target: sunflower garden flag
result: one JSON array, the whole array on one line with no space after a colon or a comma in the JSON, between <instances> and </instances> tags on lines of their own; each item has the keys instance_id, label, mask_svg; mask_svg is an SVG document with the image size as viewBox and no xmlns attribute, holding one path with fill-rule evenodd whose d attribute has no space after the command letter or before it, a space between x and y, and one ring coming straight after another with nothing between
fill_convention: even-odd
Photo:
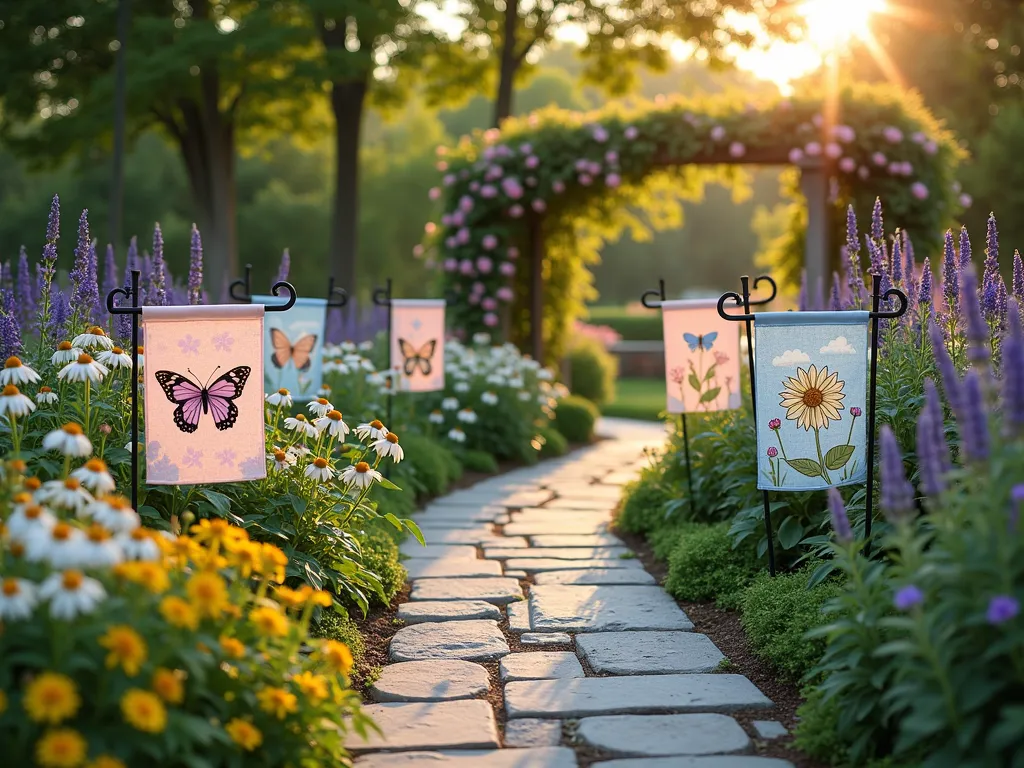
<instances>
[{"instance_id":1,"label":"sunflower garden flag","mask_svg":"<svg viewBox=\"0 0 1024 768\"><path fill-rule=\"evenodd\" d=\"M866 481L866 403L868 387L868 313L864 311L835 312L789 312L757 313L755 324L755 366L758 424L759 488L769 490L816 490Z\"/></svg>"},{"instance_id":2,"label":"sunflower garden flag","mask_svg":"<svg viewBox=\"0 0 1024 768\"><path fill-rule=\"evenodd\" d=\"M392 299L391 304L391 328L390 353L391 369L399 374L399 391L412 392L425 392L443 390L445 385L444 364L445 300L402 300Z\"/></svg>"},{"instance_id":3,"label":"sunflower garden flag","mask_svg":"<svg viewBox=\"0 0 1024 768\"><path fill-rule=\"evenodd\" d=\"M257 304L201 306L145 306L142 311L142 323L145 331L144 406L146 457L146 483L157 485L184 485L252 480L266 478L263 379L263 335L264 305Z\"/></svg>"},{"instance_id":4,"label":"sunflower garden flag","mask_svg":"<svg viewBox=\"0 0 1024 768\"><path fill-rule=\"evenodd\" d=\"M286 312L271 313L265 316L264 361L264 389L268 394L284 388L297 398L315 398L322 385L322 352L324 343L327 303L325 299L315 298L298 298L292 308ZM271 305L283 303L280 297L268 296L253 296L252 303Z\"/></svg>"},{"instance_id":5,"label":"sunflower garden flag","mask_svg":"<svg viewBox=\"0 0 1024 768\"><path fill-rule=\"evenodd\" d=\"M740 403L739 325L724 319L717 313L717 300L701 300L662 301L663 331L665 352L667 411L673 413L717 411L738 408Z\"/></svg>"}]
</instances>

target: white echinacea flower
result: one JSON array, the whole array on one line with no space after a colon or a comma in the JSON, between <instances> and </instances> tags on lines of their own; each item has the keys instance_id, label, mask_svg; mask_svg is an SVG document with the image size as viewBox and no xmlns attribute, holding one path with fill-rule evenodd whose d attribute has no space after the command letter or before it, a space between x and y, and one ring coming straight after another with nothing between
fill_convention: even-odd
<instances>
[{"instance_id":1,"label":"white echinacea flower","mask_svg":"<svg viewBox=\"0 0 1024 768\"><path fill-rule=\"evenodd\" d=\"M77 479L90 491L95 494L106 494L116 489L116 483L110 474L104 461L98 458L92 458L82 466L71 472L71 477Z\"/></svg>"},{"instance_id":2,"label":"white echinacea flower","mask_svg":"<svg viewBox=\"0 0 1024 768\"><path fill-rule=\"evenodd\" d=\"M58 345L56 350L51 357L51 363L56 366L62 366L74 361L82 354L83 350L74 347L70 341L61 341Z\"/></svg>"},{"instance_id":3,"label":"white echinacea flower","mask_svg":"<svg viewBox=\"0 0 1024 768\"><path fill-rule=\"evenodd\" d=\"M486 391L481 394L481 402L487 405L495 405L499 403L499 398L497 394L491 391Z\"/></svg>"},{"instance_id":4,"label":"white echinacea flower","mask_svg":"<svg viewBox=\"0 0 1024 768\"><path fill-rule=\"evenodd\" d=\"M68 364L58 372L58 378L74 382L100 382L110 371L103 365L97 362L89 354L83 353L78 356L76 361Z\"/></svg>"},{"instance_id":5,"label":"white echinacea flower","mask_svg":"<svg viewBox=\"0 0 1024 768\"><path fill-rule=\"evenodd\" d=\"M70 620L79 615L91 613L106 596L105 590L100 582L84 575L75 569L52 574L43 581L39 590L39 596L50 601L50 613L55 619Z\"/></svg>"},{"instance_id":6,"label":"white echinacea flower","mask_svg":"<svg viewBox=\"0 0 1024 768\"><path fill-rule=\"evenodd\" d=\"M329 411L334 410L333 405L325 398L321 397L310 402L307 407L311 414L319 418L324 417Z\"/></svg>"},{"instance_id":7,"label":"white echinacea flower","mask_svg":"<svg viewBox=\"0 0 1024 768\"><path fill-rule=\"evenodd\" d=\"M327 460L321 457L317 457L308 465L304 471L304 475L311 478L321 483L326 483L333 479L334 473Z\"/></svg>"},{"instance_id":8,"label":"white echinacea flower","mask_svg":"<svg viewBox=\"0 0 1024 768\"><path fill-rule=\"evenodd\" d=\"M381 439L387 435L389 431L379 420L374 420L370 422L361 424L356 427L355 433L362 441L375 441Z\"/></svg>"},{"instance_id":9,"label":"white echinacea flower","mask_svg":"<svg viewBox=\"0 0 1024 768\"><path fill-rule=\"evenodd\" d=\"M290 430L299 432L304 435L310 437L316 437L318 433L315 426L307 420L303 414L298 414L294 417L289 417L284 420L284 426Z\"/></svg>"},{"instance_id":10,"label":"white echinacea flower","mask_svg":"<svg viewBox=\"0 0 1024 768\"><path fill-rule=\"evenodd\" d=\"M116 534L128 534L140 527L141 521L138 515L131 507L127 499L119 496L104 496L86 506L81 515L90 519Z\"/></svg>"},{"instance_id":11,"label":"white echinacea flower","mask_svg":"<svg viewBox=\"0 0 1024 768\"><path fill-rule=\"evenodd\" d=\"M448 433L448 438L453 441L459 443L463 443L466 439L466 435L461 429L457 427L453 427Z\"/></svg>"},{"instance_id":12,"label":"white echinacea flower","mask_svg":"<svg viewBox=\"0 0 1024 768\"><path fill-rule=\"evenodd\" d=\"M442 410L455 410L459 408L459 401L455 398L451 397L447 397L442 400L441 405Z\"/></svg>"},{"instance_id":13,"label":"white echinacea flower","mask_svg":"<svg viewBox=\"0 0 1024 768\"><path fill-rule=\"evenodd\" d=\"M456 417L461 421L468 424L476 423L477 419L476 413L471 408L466 408L459 411Z\"/></svg>"},{"instance_id":14,"label":"white echinacea flower","mask_svg":"<svg viewBox=\"0 0 1024 768\"><path fill-rule=\"evenodd\" d=\"M332 437L344 437L349 434L350 430L347 424L344 422L342 413L337 410L330 410L322 417L317 419L314 423L316 429L322 432L326 430L327 434Z\"/></svg>"},{"instance_id":15,"label":"white echinacea flower","mask_svg":"<svg viewBox=\"0 0 1024 768\"><path fill-rule=\"evenodd\" d=\"M30 617L34 608L38 602L37 587L33 582L18 578L5 578L0 583L0 621L12 621L26 619Z\"/></svg>"},{"instance_id":16,"label":"white echinacea flower","mask_svg":"<svg viewBox=\"0 0 1024 768\"><path fill-rule=\"evenodd\" d=\"M3 369L0 369L0 385L6 385L10 384L21 385L37 382L40 378L37 372L30 367L26 365L16 356L10 356L5 363Z\"/></svg>"},{"instance_id":17,"label":"white echinacea flower","mask_svg":"<svg viewBox=\"0 0 1024 768\"><path fill-rule=\"evenodd\" d=\"M361 461L346 468L341 474L341 479L344 484L354 486L362 490L370 486L373 482L380 481L382 476L379 472L371 468L367 462Z\"/></svg>"},{"instance_id":18,"label":"white echinacea flower","mask_svg":"<svg viewBox=\"0 0 1024 768\"><path fill-rule=\"evenodd\" d=\"M272 454L267 457L274 471L284 471L294 466L296 459L295 455L285 450L275 449Z\"/></svg>"},{"instance_id":19,"label":"white echinacea flower","mask_svg":"<svg viewBox=\"0 0 1024 768\"><path fill-rule=\"evenodd\" d=\"M86 333L76 336L71 342L73 346L82 349L97 349L110 350L114 346L113 342L99 326L93 326L88 329Z\"/></svg>"},{"instance_id":20,"label":"white echinacea flower","mask_svg":"<svg viewBox=\"0 0 1024 768\"><path fill-rule=\"evenodd\" d=\"M56 403L59 400L57 395L49 386L41 386L38 391L36 397L36 402L40 405L47 405Z\"/></svg>"},{"instance_id":21,"label":"white echinacea flower","mask_svg":"<svg viewBox=\"0 0 1024 768\"><path fill-rule=\"evenodd\" d=\"M437 424L443 424L445 421L445 417L442 411L434 409L429 415L428 419L430 423Z\"/></svg>"},{"instance_id":22,"label":"white echinacea flower","mask_svg":"<svg viewBox=\"0 0 1024 768\"><path fill-rule=\"evenodd\" d=\"M19 391L18 387L12 384L7 384L0 392L0 415L9 415L15 417L19 417L28 415L36 409L36 405L30 398Z\"/></svg>"},{"instance_id":23,"label":"white echinacea flower","mask_svg":"<svg viewBox=\"0 0 1024 768\"><path fill-rule=\"evenodd\" d=\"M266 402L272 406L276 406L291 407L293 403L293 399L288 389L284 388L280 388L275 392L265 396Z\"/></svg>"},{"instance_id":24,"label":"white echinacea flower","mask_svg":"<svg viewBox=\"0 0 1024 768\"><path fill-rule=\"evenodd\" d=\"M378 456L392 458L395 463L399 463L404 457L404 450L399 444L399 439L396 433L388 432L383 438L376 441L371 446Z\"/></svg>"},{"instance_id":25,"label":"white echinacea flower","mask_svg":"<svg viewBox=\"0 0 1024 768\"><path fill-rule=\"evenodd\" d=\"M121 347L114 346L109 350L102 351L96 356L96 360L112 370L121 369L130 369L132 365L131 356L124 351Z\"/></svg>"},{"instance_id":26,"label":"white echinacea flower","mask_svg":"<svg viewBox=\"0 0 1024 768\"><path fill-rule=\"evenodd\" d=\"M86 505L94 501L92 495L82 487L81 481L75 477L69 477L62 480L54 480L48 481L36 492L35 497L37 501L61 508L78 512L84 509Z\"/></svg>"}]
</instances>

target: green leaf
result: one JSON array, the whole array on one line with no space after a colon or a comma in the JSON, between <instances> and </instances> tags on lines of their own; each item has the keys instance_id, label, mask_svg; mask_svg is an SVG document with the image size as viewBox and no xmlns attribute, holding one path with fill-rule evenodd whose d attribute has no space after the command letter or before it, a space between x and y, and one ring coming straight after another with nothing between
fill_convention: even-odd
<instances>
[{"instance_id":1,"label":"green leaf","mask_svg":"<svg viewBox=\"0 0 1024 768\"><path fill-rule=\"evenodd\" d=\"M382 477L379 483L380 486L389 490L401 491L400 487L396 485L385 477Z\"/></svg>"},{"instance_id":2,"label":"green leaf","mask_svg":"<svg viewBox=\"0 0 1024 768\"><path fill-rule=\"evenodd\" d=\"M705 403L710 402L716 399L721 391L721 387L715 387L704 392L699 399L699 403Z\"/></svg>"},{"instance_id":3,"label":"green leaf","mask_svg":"<svg viewBox=\"0 0 1024 768\"><path fill-rule=\"evenodd\" d=\"M701 383L695 373L691 372L688 377L688 381L692 388L698 392L701 388Z\"/></svg>"},{"instance_id":4,"label":"green leaf","mask_svg":"<svg viewBox=\"0 0 1024 768\"><path fill-rule=\"evenodd\" d=\"M716 372L717 364L712 364L704 375L704 382L711 380L714 376Z\"/></svg>"},{"instance_id":5,"label":"green leaf","mask_svg":"<svg viewBox=\"0 0 1024 768\"><path fill-rule=\"evenodd\" d=\"M780 526L777 532L777 538L784 549L791 549L797 546L800 542L804 533L804 528L793 515L786 518Z\"/></svg>"},{"instance_id":6,"label":"green leaf","mask_svg":"<svg viewBox=\"0 0 1024 768\"><path fill-rule=\"evenodd\" d=\"M822 475L822 467L815 461L811 459L794 459L790 460L784 460L788 466L808 477L817 477Z\"/></svg>"},{"instance_id":7,"label":"green leaf","mask_svg":"<svg viewBox=\"0 0 1024 768\"><path fill-rule=\"evenodd\" d=\"M831 470L837 470L846 465L856 449L851 445L842 445L834 447L827 452L825 456L825 466Z\"/></svg>"},{"instance_id":8,"label":"green leaf","mask_svg":"<svg viewBox=\"0 0 1024 768\"><path fill-rule=\"evenodd\" d=\"M418 525L414 522L408 519L403 521L405 526L413 535L421 545L425 546L425 541Z\"/></svg>"},{"instance_id":9,"label":"green leaf","mask_svg":"<svg viewBox=\"0 0 1024 768\"><path fill-rule=\"evenodd\" d=\"M402 530L403 526L399 518L392 513L387 513L382 516L398 530Z\"/></svg>"}]
</instances>

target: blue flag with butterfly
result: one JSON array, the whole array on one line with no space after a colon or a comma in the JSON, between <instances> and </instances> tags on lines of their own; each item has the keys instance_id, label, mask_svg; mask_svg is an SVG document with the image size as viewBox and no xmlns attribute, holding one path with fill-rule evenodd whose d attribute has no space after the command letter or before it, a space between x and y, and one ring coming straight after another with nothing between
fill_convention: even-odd
<instances>
[{"instance_id":1,"label":"blue flag with butterfly","mask_svg":"<svg viewBox=\"0 0 1024 768\"><path fill-rule=\"evenodd\" d=\"M327 304L326 299L314 298L299 298L291 309L286 312L270 313L265 316L264 361L264 391L269 394L283 388L288 390L296 398L315 398L322 385L322 352L324 344ZM270 305L282 303L280 298L271 296L252 296L253 303Z\"/></svg>"},{"instance_id":2,"label":"blue flag with butterfly","mask_svg":"<svg viewBox=\"0 0 1024 768\"><path fill-rule=\"evenodd\" d=\"M740 403L740 370L739 329L737 324L721 318L717 311L717 300L669 300L661 303L665 352L667 407L669 413L709 412L738 408Z\"/></svg>"},{"instance_id":3,"label":"blue flag with butterfly","mask_svg":"<svg viewBox=\"0 0 1024 768\"><path fill-rule=\"evenodd\" d=\"M399 391L412 392L426 392L443 390L445 385L444 356L445 314L446 300L407 300L392 299L391 304L391 328L390 351L391 369L398 373Z\"/></svg>"}]
</instances>

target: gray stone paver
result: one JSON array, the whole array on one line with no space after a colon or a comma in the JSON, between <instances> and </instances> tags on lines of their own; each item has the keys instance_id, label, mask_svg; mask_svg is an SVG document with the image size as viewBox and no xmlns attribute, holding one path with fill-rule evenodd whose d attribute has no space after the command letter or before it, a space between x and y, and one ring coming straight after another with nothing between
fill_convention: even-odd
<instances>
[{"instance_id":1,"label":"gray stone paver","mask_svg":"<svg viewBox=\"0 0 1024 768\"><path fill-rule=\"evenodd\" d=\"M780 722L774 721L753 721L752 725L760 738L770 740L780 738L787 735L788 731L784 725Z\"/></svg>"},{"instance_id":2,"label":"gray stone paver","mask_svg":"<svg viewBox=\"0 0 1024 768\"><path fill-rule=\"evenodd\" d=\"M612 511L620 504L622 487L646 466L645 446L661 446L665 433L661 425L640 425L623 420L601 419L598 430L612 439L566 457L492 478L438 500L414 516L427 542L426 548L411 539L400 545L412 590L398 617L407 624L395 634L389 650L393 660L369 691L377 702L365 708L385 732L365 743L349 736L357 768L413 768L433 765L472 768L576 768L574 750L561 746L563 718L579 719L574 744L599 749L610 759L593 764L610 768L792 768L789 762L736 754L751 750L752 740L727 712L773 706L744 676L709 674L724 657L707 637L693 632L693 624L610 529ZM494 712L486 696L493 682L479 661L497 661L507 720L501 749ZM512 654L499 627L501 606L523 648ZM574 646L569 631L575 633L575 652L547 650L544 645ZM758 722L768 739L775 721ZM586 677L581 658L600 677Z\"/></svg>"}]
</instances>

